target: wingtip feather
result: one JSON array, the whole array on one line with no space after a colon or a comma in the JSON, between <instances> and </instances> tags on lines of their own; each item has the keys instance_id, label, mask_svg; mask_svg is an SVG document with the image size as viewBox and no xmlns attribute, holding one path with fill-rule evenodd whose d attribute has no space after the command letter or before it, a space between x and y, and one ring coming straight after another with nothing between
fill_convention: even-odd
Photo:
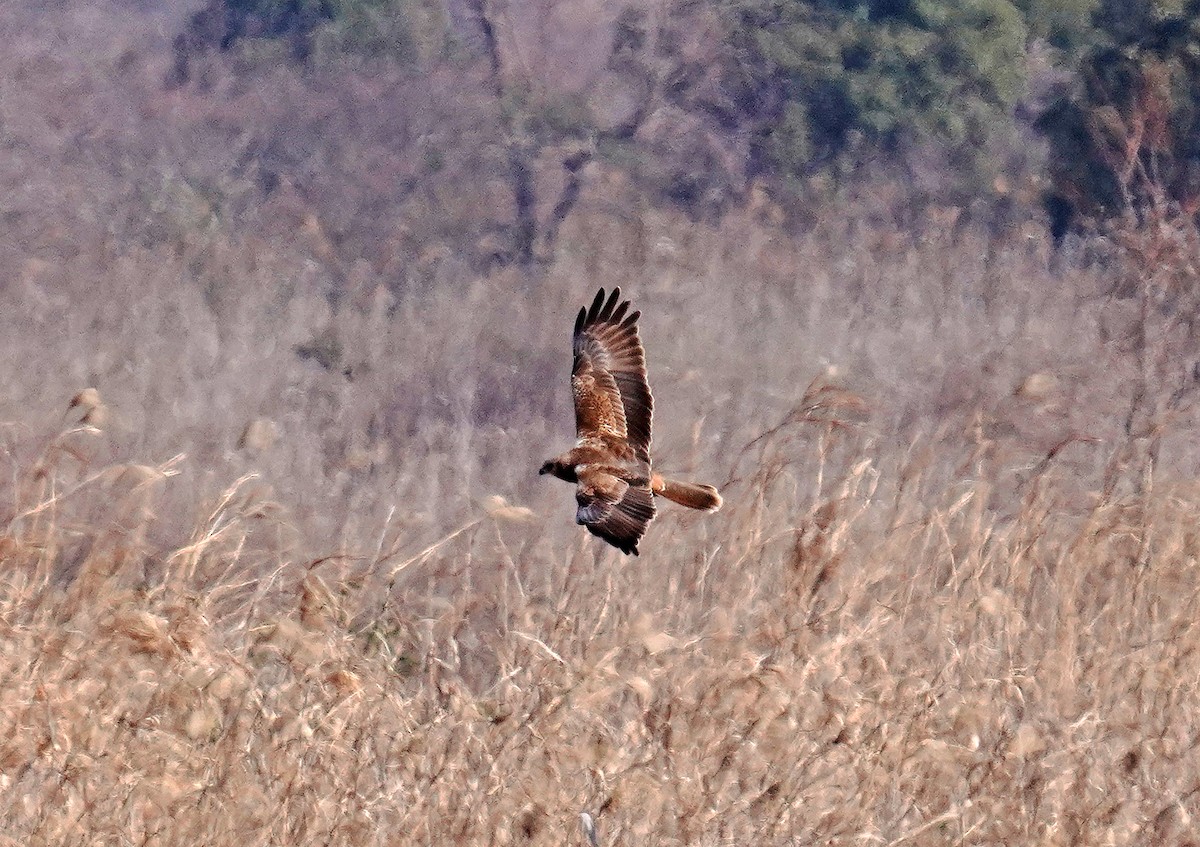
<instances>
[{"instance_id":1,"label":"wingtip feather","mask_svg":"<svg viewBox=\"0 0 1200 847\"><path fill-rule=\"evenodd\" d=\"M604 304L606 292L604 288L600 288L597 293L591 305L587 310L585 323L592 323L596 321Z\"/></svg>"},{"instance_id":2,"label":"wingtip feather","mask_svg":"<svg viewBox=\"0 0 1200 847\"><path fill-rule=\"evenodd\" d=\"M581 310L581 320L577 320L576 331L598 324L610 324L625 329L633 328L641 314L640 310L628 313L632 305L630 300L622 301L622 289L618 286L609 291L602 287L598 290L590 305Z\"/></svg>"},{"instance_id":3,"label":"wingtip feather","mask_svg":"<svg viewBox=\"0 0 1200 847\"><path fill-rule=\"evenodd\" d=\"M609 322L620 298L620 287L615 287L601 309L598 316L598 320L605 323Z\"/></svg>"}]
</instances>

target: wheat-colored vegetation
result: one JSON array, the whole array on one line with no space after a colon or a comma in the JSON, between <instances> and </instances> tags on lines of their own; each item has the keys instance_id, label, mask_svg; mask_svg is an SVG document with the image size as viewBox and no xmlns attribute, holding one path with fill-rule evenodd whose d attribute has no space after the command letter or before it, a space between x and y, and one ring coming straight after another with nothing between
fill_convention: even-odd
<instances>
[{"instance_id":1,"label":"wheat-colored vegetation","mask_svg":"<svg viewBox=\"0 0 1200 847\"><path fill-rule=\"evenodd\" d=\"M120 82L70 75L74 51L29 24L1 62L43 68L23 97L64 108L36 119L19 97L0 100L6 143L26 158L0 169L28 193L10 194L0 264L0 844L121 845L587 844L582 814L601 845L1169 845L1193 843L1200 798L1200 577L1191 324L1194 233L1182 224L1112 246L1094 263L1060 256L1054 273L1043 234L994 236L965 225L898 227L869 191L819 216L810 232L785 235L756 208L704 225L636 201L615 176L582 199L546 269L482 274L447 249L401 261L402 284L375 265L329 266L321 222L305 214L237 228L137 142L140 132L202 132L197 101L147 85L127 114L106 107ZM663 508L634 561L573 526L570 489L537 479L539 461L571 440L568 336L575 311L599 284L623 286L640 309L657 409L654 450L661 468L718 482L727 504L714 516ZM112 62L137 78L102 24L76 7L40 27L113 42ZM75 112L96 120L92 135L74 133Z\"/></svg>"},{"instance_id":2,"label":"wheat-colored vegetation","mask_svg":"<svg viewBox=\"0 0 1200 847\"><path fill-rule=\"evenodd\" d=\"M734 223L681 244L694 226L664 227L644 266L597 252L595 261L639 298L660 411L657 441L664 466L726 477L727 508L713 517L664 510L634 562L574 528L564 488L536 484L537 457L570 437L565 344L578 292L591 290L585 247L509 298L493 294L516 279L460 279L454 296L415 297L387 312L328 312L304 296L247 298L244 323L219 327L188 287L159 282L149 255L102 281L129 297L105 324L5 375L6 516L0 530L3 832L13 843L174 844L562 843L580 839L579 813L594 815L601 843L690 844L1183 844L1196 815L1197 489L1183 478L1196 457L1173 427L1149 487L1121 430L1121 392L1136 376L1099 337L1123 304L1079 297L1042 269L1038 251L1006 250L991 259L972 238L869 248L839 227L786 246L758 244ZM114 413L107 427L58 422L47 398L71 399L72 368L91 351L131 363L103 386ZM332 326L363 376L352 380L295 355L288 342ZM260 415L280 423L255 453L237 445ZM7 334L7 356L44 329Z\"/></svg>"}]
</instances>

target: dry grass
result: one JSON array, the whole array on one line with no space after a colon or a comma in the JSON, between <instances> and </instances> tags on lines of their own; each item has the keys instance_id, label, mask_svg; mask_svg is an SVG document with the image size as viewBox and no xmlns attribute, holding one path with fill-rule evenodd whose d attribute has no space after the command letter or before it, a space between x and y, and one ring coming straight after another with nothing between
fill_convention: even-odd
<instances>
[{"instance_id":1,"label":"dry grass","mask_svg":"<svg viewBox=\"0 0 1200 847\"><path fill-rule=\"evenodd\" d=\"M1197 813L1197 509L1184 417L1170 420L1158 486L1140 488L1119 430L1133 368L1102 334L1126 304L1078 293L1103 279L1075 271L1070 291L1031 252L966 240L851 238L842 222L785 245L744 221L706 232L646 213L653 245L640 266L597 214L548 275L499 300L492 293L517 278L455 279L456 293L333 312L307 294L244 296L240 318L220 324L191 288L167 285L135 251L138 288L104 282L116 303L108 323L6 377L10 395L35 398L5 431L11 509L0 531L3 833L15 843L159 844L582 843L579 813L594 815L602 844L1184 844ZM665 511L635 561L620 557L571 525L566 486L540 485L532 469L569 436L564 343L573 308L596 277L629 285L644 309L664 465L723 483L728 507L709 518ZM67 405L71 365L85 349L142 367L99 372L99 393L113 411L106 428L58 418L39 390ZM293 344L332 328L355 377L296 356ZM270 265L229 244L232 273L271 279ZM278 439L238 445L257 420L278 421ZM39 325L6 336L32 347Z\"/></svg>"},{"instance_id":2,"label":"dry grass","mask_svg":"<svg viewBox=\"0 0 1200 847\"><path fill-rule=\"evenodd\" d=\"M12 48L0 58L0 111L6 202L0 256L0 530L0 844L584 844L580 813L595 819L599 844L1157 845L1189 843L1200 811L1197 744L1200 463L1188 377L1200 353L1174 299L1121 284L1128 267L1063 261L1051 274L1044 237L995 240L970 228L897 229L887 200L865 192L799 236L782 234L762 207L709 227L645 205L613 170L596 171L546 273L480 275L445 242L421 252L427 220L390 217L440 199L377 208L402 160L383 156L384 112L346 146L301 145L325 197L291 215L244 192L247 176L225 173L223 134L247 121L270 140L272 114L253 112L244 89L224 107L198 93L162 94L168 30L128 34L107 6L65 3L63 15L0 11ZM721 484L727 507L703 518L664 509L635 561L618 556L572 524L569 488L537 479L538 463L570 440L566 339L574 311L601 285L623 285L642 310L657 410L655 445L661 468ZM337 177L355 161L386 162L338 194ZM285 77L279 103L308 103L305 82ZM1169 285L1190 286L1196 271L1181 260ZM411 225L408 246L392 253L388 233Z\"/></svg>"},{"instance_id":3,"label":"dry grass","mask_svg":"<svg viewBox=\"0 0 1200 847\"><path fill-rule=\"evenodd\" d=\"M543 535L557 518L492 500L427 546L384 527L380 538L317 560L293 559L280 550L281 506L261 500L244 477L209 503L188 542L168 549L149 545L156 507L181 477L174 466L112 465L70 485L50 457L19 478L15 512L0 535L4 577L0 591L4 834L15 844L171 844L561 843L579 838L578 813L595 814L602 843L1183 844L1196 813L1197 662L1196 490L1179 488L1150 502L1100 501L1084 515L1066 516L1048 471L1033 482L1016 515L1000 517L989 507L990 483L963 477L930 498L912 465L904 487L884 480L875 445L851 445L830 420L857 407L852 397L818 386L787 424L747 450L727 510L703 523L675 515L656 525L646 555L632 564L581 536ZM1135 566L1142 535L1154 529L1154 565ZM71 519L82 502L95 510L85 525Z\"/></svg>"}]
</instances>

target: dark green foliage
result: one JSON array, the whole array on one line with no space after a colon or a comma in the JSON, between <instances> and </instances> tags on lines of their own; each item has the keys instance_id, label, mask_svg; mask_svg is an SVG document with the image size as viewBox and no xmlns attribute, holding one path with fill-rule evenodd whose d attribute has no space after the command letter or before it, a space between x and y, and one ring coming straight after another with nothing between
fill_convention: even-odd
<instances>
[{"instance_id":1,"label":"dark green foliage","mask_svg":"<svg viewBox=\"0 0 1200 847\"><path fill-rule=\"evenodd\" d=\"M971 166L972 153L982 149L991 135L1009 125L1012 107L1023 92L1026 27L1022 13L1008 0L873 0L867 3L742 0L727 11L734 57L725 80L742 112L738 117L756 134L760 167L788 178L853 163L861 149L891 151L927 142L947 149Z\"/></svg>"},{"instance_id":2,"label":"dark green foliage","mask_svg":"<svg viewBox=\"0 0 1200 847\"><path fill-rule=\"evenodd\" d=\"M1124 216L1144 217L1147 211L1171 199L1192 212L1200 202L1200 2L1195 0L1170 14L1150 1L1120 3L1104 0L1096 11L1096 42L1082 57L1077 82L1040 116L1038 126L1051 142L1051 175L1057 201L1068 203L1075 213L1097 218Z\"/></svg>"},{"instance_id":3,"label":"dark green foliage","mask_svg":"<svg viewBox=\"0 0 1200 847\"><path fill-rule=\"evenodd\" d=\"M1070 57L1091 46L1098 36L1098 30L1092 24L1092 14L1103 0L1013 0L1025 16L1027 26L1032 37L1044 39L1050 44L1063 52L1064 56Z\"/></svg>"},{"instance_id":4,"label":"dark green foliage","mask_svg":"<svg viewBox=\"0 0 1200 847\"><path fill-rule=\"evenodd\" d=\"M428 60L444 53L447 45L445 28L440 5L436 0L327 0L332 9L332 21L321 31L322 45L327 52L352 54L372 58L381 58L413 64Z\"/></svg>"},{"instance_id":5,"label":"dark green foliage","mask_svg":"<svg viewBox=\"0 0 1200 847\"><path fill-rule=\"evenodd\" d=\"M1165 20L1177 17L1182 10L1182 3L1176 0L1099 0L1093 18L1095 29L1114 45L1131 45L1142 41Z\"/></svg>"},{"instance_id":6,"label":"dark green foliage","mask_svg":"<svg viewBox=\"0 0 1200 847\"><path fill-rule=\"evenodd\" d=\"M175 86L189 81L191 61L200 54L226 51L248 40L282 41L287 45L293 59L306 63L317 45L325 55L346 54L411 63L442 53L446 47L446 34L439 0L212 0L194 14L174 42L175 62L167 83Z\"/></svg>"}]
</instances>

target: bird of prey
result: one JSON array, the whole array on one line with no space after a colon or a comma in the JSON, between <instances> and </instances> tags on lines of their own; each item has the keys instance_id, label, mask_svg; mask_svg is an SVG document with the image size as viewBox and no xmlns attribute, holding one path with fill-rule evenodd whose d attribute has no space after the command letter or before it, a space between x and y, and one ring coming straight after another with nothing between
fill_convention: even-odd
<instances>
[{"instance_id":1,"label":"bird of prey","mask_svg":"<svg viewBox=\"0 0 1200 847\"><path fill-rule=\"evenodd\" d=\"M630 311L630 301L622 301L618 287L608 297L602 287L589 307L581 308L574 326L571 386L575 407L577 446L542 465L539 474L549 474L576 485L577 523L626 554L638 555L638 544L656 512L653 496L661 496L687 507L705 511L716 511L723 502L714 486L667 479L652 470L650 451L653 403L647 379L644 350L638 332L639 311Z\"/></svg>"}]
</instances>

